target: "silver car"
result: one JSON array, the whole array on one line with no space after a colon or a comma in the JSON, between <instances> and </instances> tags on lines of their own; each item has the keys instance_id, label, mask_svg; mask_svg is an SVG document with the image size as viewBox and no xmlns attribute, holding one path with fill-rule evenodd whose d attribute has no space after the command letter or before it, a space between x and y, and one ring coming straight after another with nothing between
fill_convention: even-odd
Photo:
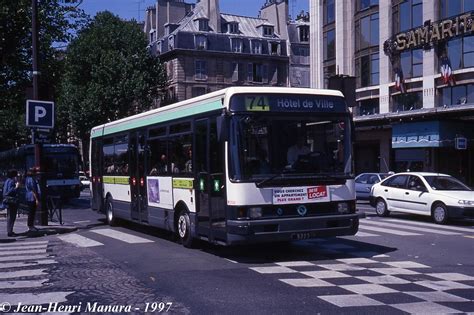
<instances>
[{"instance_id":1,"label":"silver car","mask_svg":"<svg viewBox=\"0 0 474 315\"><path fill-rule=\"evenodd\" d=\"M355 182L356 198L360 200L369 200L371 189L374 184L378 183L392 174L386 173L361 173L355 178Z\"/></svg>"}]
</instances>

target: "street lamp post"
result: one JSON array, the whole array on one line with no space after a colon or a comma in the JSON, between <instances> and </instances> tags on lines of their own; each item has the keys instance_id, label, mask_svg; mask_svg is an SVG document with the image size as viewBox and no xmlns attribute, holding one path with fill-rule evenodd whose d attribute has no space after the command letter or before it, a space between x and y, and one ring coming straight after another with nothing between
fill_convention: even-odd
<instances>
[{"instance_id":1,"label":"street lamp post","mask_svg":"<svg viewBox=\"0 0 474 315\"><path fill-rule=\"evenodd\" d=\"M32 140L35 145L35 166L39 168L40 204L39 210L37 209L35 217L35 223L41 225L48 225L48 214L46 198L47 191L45 175L42 160L42 143L36 143L34 131L32 131ZM33 93L33 100L39 100L39 77L40 73L38 69L38 13L37 0L32 0L32 63Z\"/></svg>"}]
</instances>

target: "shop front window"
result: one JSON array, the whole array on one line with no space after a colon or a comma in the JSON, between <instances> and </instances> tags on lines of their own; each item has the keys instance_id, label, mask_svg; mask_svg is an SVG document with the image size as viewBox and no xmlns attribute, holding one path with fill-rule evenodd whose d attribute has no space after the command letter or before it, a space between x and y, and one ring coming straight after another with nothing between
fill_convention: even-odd
<instances>
[{"instance_id":1,"label":"shop front window","mask_svg":"<svg viewBox=\"0 0 474 315\"><path fill-rule=\"evenodd\" d=\"M398 4L393 7L393 34L395 34L423 25L423 13L422 0L408 0L402 2Z\"/></svg>"},{"instance_id":2,"label":"shop front window","mask_svg":"<svg viewBox=\"0 0 474 315\"><path fill-rule=\"evenodd\" d=\"M333 29L324 33L324 61L332 59L336 58L335 57L335 51L336 47L335 38L335 30Z\"/></svg>"},{"instance_id":3,"label":"shop front window","mask_svg":"<svg viewBox=\"0 0 474 315\"><path fill-rule=\"evenodd\" d=\"M466 37L453 39L447 42L447 52L451 65L452 70L462 69L463 68L474 67L474 36L468 36Z\"/></svg>"},{"instance_id":4,"label":"shop front window","mask_svg":"<svg viewBox=\"0 0 474 315\"><path fill-rule=\"evenodd\" d=\"M355 114L357 116L364 116L368 115L377 114L379 113L379 100L380 99L377 98L373 99L363 100L358 102L356 107Z\"/></svg>"},{"instance_id":5,"label":"shop front window","mask_svg":"<svg viewBox=\"0 0 474 315\"><path fill-rule=\"evenodd\" d=\"M403 73L405 79L410 78L419 77L423 75L423 53L422 49L417 49L415 50L405 51L400 54L400 63Z\"/></svg>"},{"instance_id":6,"label":"shop front window","mask_svg":"<svg viewBox=\"0 0 474 315\"><path fill-rule=\"evenodd\" d=\"M443 18L447 18L453 16L458 15L464 12L468 12L469 11L474 10L474 1L470 0L441 0L440 3L440 17Z\"/></svg>"},{"instance_id":7,"label":"shop front window","mask_svg":"<svg viewBox=\"0 0 474 315\"><path fill-rule=\"evenodd\" d=\"M415 92L411 93L407 93L395 95L393 97L393 105L392 110L393 112L406 111L420 109L423 107L423 103L422 92Z\"/></svg>"},{"instance_id":8,"label":"shop front window","mask_svg":"<svg viewBox=\"0 0 474 315\"><path fill-rule=\"evenodd\" d=\"M440 89L440 96L439 100L440 100L439 106L463 105L468 104L474 104L474 84L469 84L467 85L463 85L451 87L447 87Z\"/></svg>"}]
</instances>

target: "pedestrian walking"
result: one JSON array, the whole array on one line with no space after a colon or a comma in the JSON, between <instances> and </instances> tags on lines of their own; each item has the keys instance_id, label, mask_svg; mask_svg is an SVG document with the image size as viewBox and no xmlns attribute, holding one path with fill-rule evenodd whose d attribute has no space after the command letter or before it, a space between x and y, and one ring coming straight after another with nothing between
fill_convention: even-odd
<instances>
[{"instance_id":1,"label":"pedestrian walking","mask_svg":"<svg viewBox=\"0 0 474 315\"><path fill-rule=\"evenodd\" d=\"M8 171L7 178L4 183L3 190L3 205L7 210L7 233L8 237L13 237L18 235L13 232L13 227L16 219L18 208L17 195L17 191L19 186L19 182L17 180L18 172L13 169Z\"/></svg>"},{"instance_id":2,"label":"pedestrian walking","mask_svg":"<svg viewBox=\"0 0 474 315\"><path fill-rule=\"evenodd\" d=\"M38 230L34 225L35 214L38 207L40 203L40 191L38 182L36 178L37 173L35 168L30 168L27 173L25 181L26 197L26 201L28 205L29 210L27 222L29 232L33 232Z\"/></svg>"}]
</instances>

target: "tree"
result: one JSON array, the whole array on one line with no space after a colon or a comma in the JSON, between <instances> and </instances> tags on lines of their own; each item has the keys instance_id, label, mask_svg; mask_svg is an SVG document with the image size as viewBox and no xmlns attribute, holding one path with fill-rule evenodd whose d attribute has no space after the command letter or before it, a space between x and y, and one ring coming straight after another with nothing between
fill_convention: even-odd
<instances>
[{"instance_id":1,"label":"tree","mask_svg":"<svg viewBox=\"0 0 474 315\"><path fill-rule=\"evenodd\" d=\"M135 21L124 21L109 12L105 11L97 14L87 27L80 31L77 38L72 41L67 50L65 61L65 69L59 102L60 112L66 112L74 134L85 143L89 139L91 127L138 113L151 108L154 100L158 97L166 84L166 77L164 69L156 56L151 55L148 49L145 35Z\"/></svg>"},{"instance_id":2,"label":"tree","mask_svg":"<svg viewBox=\"0 0 474 315\"><path fill-rule=\"evenodd\" d=\"M31 72L32 68L31 61L32 52L31 47L31 0L0 0L0 135L0 149L8 148L28 141L28 131L25 126L25 106L28 92L31 88L32 82ZM54 99L62 67L61 52L58 47L67 44L77 30L81 28L87 20L87 15L75 4L75 0L64 1L60 0L39 0L38 5L39 49L38 63L41 74L40 79L40 97L44 99Z\"/></svg>"}]
</instances>

